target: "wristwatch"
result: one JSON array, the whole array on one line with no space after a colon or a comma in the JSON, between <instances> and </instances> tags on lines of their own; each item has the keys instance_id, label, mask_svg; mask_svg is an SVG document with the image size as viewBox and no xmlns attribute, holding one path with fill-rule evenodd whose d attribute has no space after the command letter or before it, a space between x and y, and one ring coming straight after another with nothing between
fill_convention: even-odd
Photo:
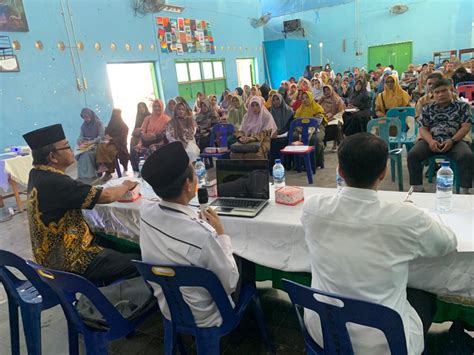
<instances>
[{"instance_id":1,"label":"wristwatch","mask_svg":"<svg viewBox=\"0 0 474 355\"><path fill-rule=\"evenodd\" d=\"M459 142L453 138L449 138L452 140L453 144L453 145Z\"/></svg>"}]
</instances>

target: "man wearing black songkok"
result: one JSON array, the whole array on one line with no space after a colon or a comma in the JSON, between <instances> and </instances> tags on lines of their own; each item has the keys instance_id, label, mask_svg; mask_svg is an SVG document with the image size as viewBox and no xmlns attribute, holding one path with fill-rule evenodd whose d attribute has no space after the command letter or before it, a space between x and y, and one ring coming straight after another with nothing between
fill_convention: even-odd
<instances>
[{"instance_id":1,"label":"man wearing black songkok","mask_svg":"<svg viewBox=\"0 0 474 355\"><path fill-rule=\"evenodd\" d=\"M65 173L66 168L74 163L74 154L66 138L61 124L55 124L27 133L23 137L32 150L33 162L33 168L30 172L28 186L28 215L33 252L35 261L44 266L49 268L71 272L79 274L98 284L108 284L116 280L138 276L138 272L130 261L140 256L122 254L112 250L103 248L95 243L94 236L82 215L81 209L92 209L96 203L110 203L116 201L136 185L133 181L124 181L122 185L103 189L74 180Z\"/></svg>"}]
</instances>

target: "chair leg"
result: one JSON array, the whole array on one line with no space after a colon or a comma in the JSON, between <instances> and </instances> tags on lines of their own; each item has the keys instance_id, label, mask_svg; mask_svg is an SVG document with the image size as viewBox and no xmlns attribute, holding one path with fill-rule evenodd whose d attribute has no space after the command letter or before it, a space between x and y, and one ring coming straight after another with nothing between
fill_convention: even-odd
<instances>
[{"instance_id":1,"label":"chair leg","mask_svg":"<svg viewBox=\"0 0 474 355\"><path fill-rule=\"evenodd\" d=\"M268 332L265 321L263 312L261 307L260 300L257 296L254 296L251 305L259 328L264 341L268 352L272 354L276 352L275 351Z\"/></svg>"},{"instance_id":2,"label":"chair leg","mask_svg":"<svg viewBox=\"0 0 474 355\"><path fill-rule=\"evenodd\" d=\"M216 336L207 336L201 333L198 333L195 338L196 351L198 355L220 355L220 338Z\"/></svg>"},{"instance_id":3,"label":"chair leg","mask_svg":"<svg viewBox=\"0 0 474 355\"><path fill-rule=\"evenodd\" d=\"M165 355L173 355L175 352L175 347L177 339L177 337L172 325L172 323L168 321L164 321L164 351Z\"/></svg>"},{"instance_id":4,"label":"chair leg","mask_svg":"<svg viewBox=\"0 0 474 355\"><path fill-rule=\"evenodd\" d=\"M429 183L433 183L434 172L435 168L435 159L431 159L429 160L428 169L428 181Z\"/></svg>"},{"instance_id":5,"label":"chair leg","mask_svg":"<svg viewBox=\"0 0 474 355\"><path fill-rule=\"evenodd\" d=\"M390 165L391 177L391 181L394 182L395 182L395 163L393 159L390 159Z\"/></svg>"},{"instance_id":6,"label":"chair leg","mask_svg":"<svg viewBox=\"0 0 474 355\"><path fill-rule=\"evenodd\" d=\"M18 306L13 300L10 299L8 300L10 331L11 351L12 355L20 355L19 327Z\"/></svg>"},{"instance_id":7,"label":"chair leg","mask_svg":"<svg viewBox=\"0 0 474 355\"><path fill-rule=\"evenodd\" d=\"M84 341L86 349L86 355L108 355L108 344L106 339L102 332L98 332L86 331L84 334Z\"/></svg>"},{"instance_id":8,"label":"chair leg","mask_svg":"<svg viewBox=\"0 0 474 355\"><path fill-rule=\"evenodd\" d=\"M69 355L79 355L79 349L78 334L77 329L68 323L68 335L69 351Z\"/></svg>"},{"instance_id":9,"label":"chair leg","mask_svg":"<svg viewBox=\"0 0 474 355\"><path fill-rule=\"evenodd\" d=\"M399 191L403 191L404 190L403 185L403 178L402 161L402 157L400 156L398 156L397 163L397 173L398 177Z\"/></svg>"},{"instance_id":10,"label":"chair leg","mask_svg":"<svg viewBox=\"0 0 474 355\"><path fill-rule=\"evenodd\" d=\"M41 309L30 305L26 307L20 307L25 335L26 343L29 355L40 354L42 349L41 342Z\"/></svg>"},{"instance_id":11,"label":"chair leg","mask_svg":"<svg viewBox=\"0 0 474 355\"><path fill-rule=\"evenodd\" d=\"M313 173L310 156L309 154L305 154L304 157L305 164L308 181L309 184L313 184L313 179L312 175Z\"/></svg>"}]
</instances>

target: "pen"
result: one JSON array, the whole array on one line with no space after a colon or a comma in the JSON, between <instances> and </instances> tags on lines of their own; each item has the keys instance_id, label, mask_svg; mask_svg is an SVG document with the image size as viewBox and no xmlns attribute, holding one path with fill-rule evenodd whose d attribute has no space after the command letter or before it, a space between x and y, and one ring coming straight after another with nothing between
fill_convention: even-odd
<instances>
[{"instance_id":1,"label":"pen","mask_svg":"<svg viewBox=\"0 0 474 355\"><path fill-rule=\"evenodd\" d=\"M411 186L404 200L404 202L412 202L409 199L414 190L414 186Z\"/></svg>"}]
</instances>

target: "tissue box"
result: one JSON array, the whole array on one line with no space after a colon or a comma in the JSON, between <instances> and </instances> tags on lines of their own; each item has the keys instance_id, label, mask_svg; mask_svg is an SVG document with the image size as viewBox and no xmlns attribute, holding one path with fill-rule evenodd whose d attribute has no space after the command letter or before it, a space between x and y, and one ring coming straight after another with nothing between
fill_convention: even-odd
<instances>
[{"instance_id":1,"label":"tissue box","mask_svg":"<svg viewBox=\"0 0 474 355\"><path fill-rule=\"evenodd\" d=\"M276 203L294 206L295 205L303 201L304 201L304 193L302 188L298 187L288 186L284 186L286 187L282 187L275 191L275 197Z\"/></svg>"},{"instance_id":2,"label":"tissue box","mask_svg":"<svg viewBox=\"0 0 474 355\"><path fill-rule=\"evenodd\" d=\"M219 154L228 152L230 150L226 147L206 147L204 150L205 153L212 154Z\"/></svg>"},{"instance_id":3,"label":"tissue box","mask_svg":"<svg viewBox=\"0 0 474 355\"><path fill-rule=\"evenodd\" d=\"M140 184L137 184L133 190L129 191L122 196L118 201L121 202L133 202L140 198Z\"/></svg>"}]
</instances>

